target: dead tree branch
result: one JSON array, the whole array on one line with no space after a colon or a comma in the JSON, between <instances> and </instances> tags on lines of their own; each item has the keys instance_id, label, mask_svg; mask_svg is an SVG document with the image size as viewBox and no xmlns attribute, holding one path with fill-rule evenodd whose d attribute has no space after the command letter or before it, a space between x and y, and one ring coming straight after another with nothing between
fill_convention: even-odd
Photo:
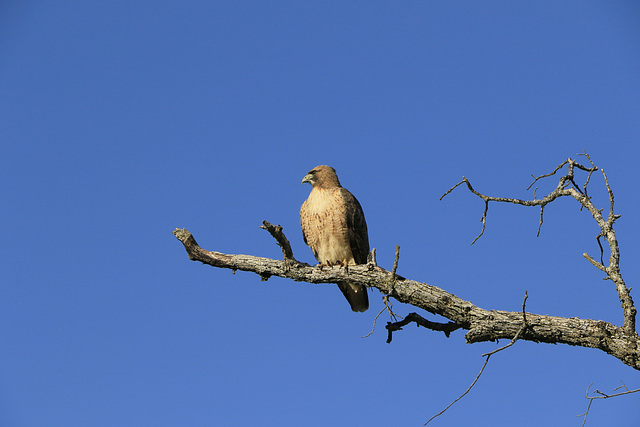
<instances>
[{"instance_id":1,"label":"dead tree branch","mask_svg":"<svg viewBox=\"0 0 640 427\"><path fill-rule=\"evenodd\" d=\"M304 263L290 263L285 261L247 255L235 255L205 250L200 247L191 233L184 229L176 229L173 233L183 244L189 258L214 267L253 272L265 280L272 276L287 278L296 281L316 284L335 283L347 280L352 283L375 288L401 302L406 303L444 317L468 331L465 337L467 343L512 339L522 327L522 313L483 309L435 286L403 278L373 264L349 266L348 270L339 266L330 266L321 268ZM521 333L520 339L537 342L566 344L599 349L612 355L628 365L640 371L640 339L636 333L629 334L622 328L603 321L587 319L567 318L527 313L528 328Z\"/></svg>"},{"instance_id":2,"label":"dead tree branch","mask_svg":"<svg viewBox=\"0 0 640 427\"><path fill-rule=\"evenodd\" d=\"M391 319L396 320L403 317L393 312L392 304L389 299L389 295L383 295L382 299L384 306L380 311L375 317L373 322L372 329L367 335L363 336L364 338L368 337L374 333L377 320L384 311L388 311ZM391 338L390 339L390 335L387 343L389 343Z\"/></svg>"},{"instance_id":3,"label":"dead tree branch","mask_svg":"<svg viewBox=\"0 0 640 427\"><path fill-rule=\"evenodd\" d=\"M387 343L391 343L392 339L392 332L402 330L402 327L412 322L415 322L417 326L421 326L431 330L444 332L445 336L449 338L451 332L461 328L461 326L453 322L443 323L429 321L421 316L414 312L407 315L403 320L396 322L387 322L386 328L388 331L388 336Z\"/></svg>"},{"instance_id":4,"label":"dead tree branch","mask_svg":"<svg viewBox=\"0 0 640 427\"><path fill-rule=\"evenodd\" d=\"M280 247L283 253L284 259L297 263L299 262L294 258L290 243L282 231L282 227L279 225L276 226L265 220L264 220L260 228L267 230L274 238Z\"/></svg>"},{"instance_id":5,"label":"dead tree branch","mask_svg":"<svg viewBox=\"0 0 640 427\"><path fill-rule=\"evenodd\" d=\"M629 291L621 275L619 262L620 256L617 238L613 229L613 225L620 216L614 213L614 196L604 170L600 169L606 186L609 199L609 212L606 218L602 216L602 209L596 208L591 199L587 194L587 186L593 173L599 169L592 162L587 153L583 154L589 161L592 167L584 166L570 158L559 165L550 173L535 177L533 183L527 188L529 189L540 179L551 177L566 166L568 172L561 177L555 189L541 199L525 200L510 198L487 196L476 191L465 176L460 182L447 191L440 199L451 193L454 189L464 183L473 194L484 200L485 205L482 217L482 230L472 243L476 242L485 232L487 211L490 202L498 202L511 203L524 206L540 206L540 219L538 231L538 236L543 222L543 211L545 206L558 198L568 196L573 197L581 206L589 211L601 230L597 237L602 252L599 237L604 237L608 243L610 250L609 265L596 261L586 252L582 254L590 263L607 275L606 279L611 280L614 284L623 308L624 323L623 328L630 335L636 333L636 309ZM581 189L575 182L575 169L589 173Z\"/></svg>"},{"instance_id":6,"label":"dead tree branch","mask_svg":"<svg viewBox=\"0 0 640 427\"><path fill-rule=\"evenodd\" d=\"M584 414L577 415L577 417L583 417L583 422L582 427L586 424L587 417L589 413L592 404L594 400L599 399L606 399L620 396L633 393L640 392L640 389L630 390L628 388L623 382L622 385L613 390L614 392L621 389L625 389L625 391L611 394L604 393L597 389L593 392L598 396L589 396L589 390L592 384L587 387L585 398L589 400L589 403L586 410Z\"/></svg>"},{"instance_id":7,"label":"dead tree branch","mask_svg":"<svg viewBox=\"0 0 640 427\"><path fill-rule=\"evenodd\" d=\"M614 214L614 197L606 174L601 169L609 198L609 213L605 219L601 210L596 208L587 194L587 186L594 172L599 170L584 153L592 166L584 166L572 159L565 160L550 173L535 177L531 186L541 179L554 176L566 166L567 172L561 177L555 189L541 199L528 200L487 196L476 191L465 177L441 197L443 197L464 183L472 193L484 200L485 204L482 220L482 231L475 241L484 233L489 202L503 202L526 206L538 206L541 210L539 229L542 224L544 207L559 197L571 196L592 215L601 231L597 237L606 239L610 249L609 263L598 262L584 252L584 257L607 276L615 285L623 308L624 324L620 326L598 320L557 317L524 312L516 312L483 309L444 290L418 281L410 280L396 274L399 251L397 247L393 271L388 271L376 265L373 250L366 265L350 265L348 269L339 266L317 267L296 261L282 229L265 222L262 226L271 233L283 250L284 261L247 255L234 255L202 249L186 229L176 229L173 233L183 244L190 259L220 268L253 272L266 281L271 275L314 284L347 282L379 289L384 295L444 317L450 321L446 324L433 323L413 313L404 320L388 325L389 334L413 321L421 326L449 333L459 328L467 331L465 338L467 343L510 339L513 343L518 340L569 345L600 349L640 371L640 339L635 328L636 308L620 273L618 244L613 228L614 223L621 216ZM575 170L588 173L585 183L580 188L575 179Z\"/></svg>"},{"instance_id":8,"label":"dead tree branch","mask_svg":"<svg viewBox=\"0 0 640 427\"><path fill-rule=\"evenodd\" d=\"M482 355L486 359L480 371L470 386L456 399L441 411L430 418L424 425L429 424L432 420L441 415L457 402L463 398L473 387L479 379L488 363L490 357L494 354L504 350L514 344L520 337L522 333L528 325L526 317L526 313L525 309L528 296L527 292L525 290L525 295L522 306L522 325L518 332L508 344L490 352Z\"/></svg>"},{"instance_id":9,"label":"dead tree branch","mask_svg":"<svg viewBox=\"0 0 640 427\"><path fill-rule=\"evenodd\" d=\"M425 426L431 422L434 419L443 414L452 406L464 397L474 386L477 382L481 376L489 361L489 357L487 357L477 376L475 378L470 386L456 399L452 402L440 412L432 416L424 425Z\"/></svg>"}]
</instances>

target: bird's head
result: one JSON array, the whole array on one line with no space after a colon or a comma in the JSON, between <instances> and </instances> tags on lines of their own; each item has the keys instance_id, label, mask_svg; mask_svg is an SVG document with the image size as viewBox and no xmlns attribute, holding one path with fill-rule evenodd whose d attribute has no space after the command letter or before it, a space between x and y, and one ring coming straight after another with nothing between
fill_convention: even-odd
<instances>
[{"instance_id":1,"label":"bird's head","mask_svg":"<svg viewBox=\"0 0 640 427\"><path fill-rule=\"evenodd\" d=\"M303 178L302 183L310 183L314 187L330 187L335 186L340 187L340 185L335 169L329 166L321 165L314 168Z\"/></svg>"}]
</instances>

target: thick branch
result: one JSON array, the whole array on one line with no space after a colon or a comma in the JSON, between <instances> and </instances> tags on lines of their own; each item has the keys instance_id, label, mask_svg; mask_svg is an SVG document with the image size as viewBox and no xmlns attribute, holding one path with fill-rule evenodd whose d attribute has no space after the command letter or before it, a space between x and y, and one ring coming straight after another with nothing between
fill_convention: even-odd
<instances>
[{"instance_id":1,"label":"thick branch","mask_svg":"<svg viewBox=\"0 0 640 427\"><path fill-rule=\"evenodd\" d=\"M312 283L336 283L345 281L379 289L383 294L391 296L401 302L410 304L446 318L468 331L465 336L467 343L511 339L516 336L522 327L523 313L483 309L437 287L416 281L405 279L373 264L352 265L347 269L337 266L319 268L309 265L246 255L232 255L202 249L186 229L177 229L172 233L183 243L189 258L215 267L254 272L264 280L274 276ZM600 349L612 355L633 368L640 370L640 339L637 334L603 321L549 316L526 313L527 328L522 331L519 339L537 342L566 344Z\"/></svg>"}]
</instances>

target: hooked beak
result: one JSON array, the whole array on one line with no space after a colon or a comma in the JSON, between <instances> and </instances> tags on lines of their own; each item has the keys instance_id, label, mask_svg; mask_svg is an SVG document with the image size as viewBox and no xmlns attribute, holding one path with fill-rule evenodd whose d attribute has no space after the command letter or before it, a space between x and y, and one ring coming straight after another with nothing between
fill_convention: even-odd
<instances>
[{"instance_id":1,"label":"hooked beak","mask_svg":"<svg viewBox=\"0 0 640 427\"><path fill-rule=\"evenodd\" d=\"M301 182L302 184L307 183L312 184L312 181L313 175L309 173L309 174L306 175Z\"/></svg>"}]
</instances>

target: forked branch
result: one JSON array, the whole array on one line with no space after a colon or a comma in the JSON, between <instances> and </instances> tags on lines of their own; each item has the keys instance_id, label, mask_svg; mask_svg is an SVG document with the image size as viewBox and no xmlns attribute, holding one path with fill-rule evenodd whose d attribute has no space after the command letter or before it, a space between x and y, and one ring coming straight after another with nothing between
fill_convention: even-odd
<instances>
[{"instance_id":1,"label":"forked branch","mask_svg":"<svg viewBox=\"0 0 640 427\"><path fill-rule=\"evenodd\" d=\"M635 329L636 309L620 273L618 244L613 228L614 222L620 217L614 213L614 198L606 174L602 171L610 202L608 217L604 218L588 196L588 185L593 173L598 169L584 153L592 166L583 166L571 158L563 162L550 173L534 178L533 186L538 180L554 176L566 166L567 172L560 179L555 189L541 199L525 200L487 196L477 192L466 178L446 192L443 197L462 184L485 202L482 231L478 237L484 233L489 202L506 202L526 206L538 206L541 210L540 227L544 206L560 197L570 196L591 213L601 230L599 236L606 240L610 249L609 264L595 260L585 252L585 257L614 283L623 307L624 325L620 327L607 322L597 320L549 316L517 311L486 310L440 288L405 278L396 274L398 253L397 249L393 271L388 271L376 265L374 252L370 253L369 262L363 265L350 265L348 269L340 266L318 267L296 261L282 229L265 222L262 227L269 231L281 247L284 260L280 260L244 255L236 255L204 250L196 242L191 233L184 229L175 229L174 234L183 244L190 259L220 268L253 272L266 281L271 275L314 284L349 282L358 285L377 288L386 296L444 317L451 322L444 323L431 322L416 314L389 326L389 334L410 322L415 322L421 326L449 333L459 328L467 331L465 338L467 343L494 341L499 339L520 340L595 348L605 351L635 369L640 370L640 338ZM575 174L577 169L588 174L582 187L577 184Z\"/></svg>"},{"instance_id":2,"label":"forked branch","mask_svg":"<svg viewBox=\"0 0 640 427\"><path fill-rule=\"evenodd\" d=\"M587 387L585 398L589 400L589 402L585 413L578 415L578 417L583 417L583 422L582 426L586 425L587 418L592 404L594 400L601 399L606 399L634 393L640 392L640 387L639 389L629 390L627 386L623 382L622 385L614 389L614 393L610 394L605 393L597 389L593 393L596 395L589 395L589 390L592 384ZM622 389L625 391L617 391Z\"/></svg>"},{"instance_id":3,"label":"forked branch","mask_svg":"<svg viewBox=\"0 0 640 427\"><path fill-rule=\"evenodd\" d=\"M473 240L472 245L484 234L486 227L486 220L489 202L498 202L511 203L524 206L538 206L540 210L540 218L538 230L539 235L543 220L544 207L558 198L568 196L573 197L582 207L589 211L600 229L597 240L601 250L600 238L605 237L610 250L609 264L605 265L603 261L598 262L585 252L583 256L593 265L607 275L606 279L611 280L614 284L623 309L624 324L623 328L627 333L632 334L636 332L636 311L630 292L621 275L619 261L620 256L617 238L613 229L613 225L620 216L614 213L614 196L605 172L594 165L587 153L582 153L592 166L585 166L570 158L559 165L551 172L537 177L533 176L534 180L528 189L541 179L550 177L555 175L566 166L568 172L561 176L555 189L541 199L536 198L534 190L534 198L530 200L511 198L487 196L475 190L471 185L470 181L465 177L442 196L441 200L461 184L465 184L470 191L483 200L485 205L482 217L482 229L479 235ZM597 209L588 195L588 187L593 173L600 170L603 176L609 199L609 213L605 219L602 214L602 209ZM582 188L577 185L575 175L576 169L588 173Z\"/></svg>"},{"instance_id":4,"label":"forked branch","mask_svg":"<svg viewBox=\"0 0 640 427\"><path fill-rule=\"evenodd\" d=\"M379 289L384 294L394 298L400 302L410 304L448 319L460 328L468 331L465 336L467 343L512 339L517 335L522 327L522 313L497 310L485 310L438 287L407 279L371 263L363 265L352 265L347 269L340 266L318 267L307 264L245 255L236 255L204 250L196 242L191 233L184 229L176 229L173 233L183 244L190 259L216 267L257 273L263 281L274 275L300 282L318 284L348 281L355 284ZM621 328L606 322L588 319L566 318L526 313L528 327L520 333L519 339L537 342L558 343L601 349L640 371L640 340L636 334L629 335Z\"/></svg>"}]
</instances>

